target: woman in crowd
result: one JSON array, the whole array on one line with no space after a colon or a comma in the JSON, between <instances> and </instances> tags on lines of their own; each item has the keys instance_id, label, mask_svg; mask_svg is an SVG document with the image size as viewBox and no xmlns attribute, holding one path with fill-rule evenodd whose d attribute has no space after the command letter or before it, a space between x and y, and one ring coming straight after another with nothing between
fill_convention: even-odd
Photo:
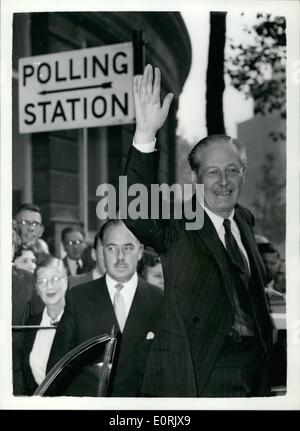
<instances>
[{"instance_id":1,"label":"woman in crowd","mask_svg":"<svg viewBox=\"0 0 300 431\"><path fill-rule=\"evenodd\" d=\"M139 273L142 278L149 283L154 285L164 290L164 282L163 271L160 257L152 248L148 247L144 251L143 256L140 262L139 269Z\"/></svg>"},{"instance_id":2,"label":"woman in crowd","mask_svg":"<svg viewBox=\"0 0 300 431\"><path fill-rule=\"evenodd\" d=\"M34 272L36 268L36 257L32 249L30 248L22 248L16 252L13 263L16 268L26 270L32 273L34 273Z\"/></svg>"},{"instance_id":3,"label":"woman in crowd","mask_svg":"<svg viewBox=\"0 0 300 431\"><path fill-rule=\"evenodd\" d=\"M17 267L14 263L15 256L18 254L22 246L21 239L17 233L17 225L15 221L13 221L12 226L12 289L11 293L12 303L12 325L15 326L24 325L28 317L33 311L33 307L32 300L34 292L34 277L32 273L27 270ZM23 346L23 331L19 330L13 330L12 335L12 348L13 382L13 391L14 395L24 395L24 383L22 366Z\"/></svg>"},{"instance_id":4,"label":"woman in crowd","mask_svg":"<svg viewBox=\"0 0 300 431\"><path fill-rule=\"evenodd\" d=\"M25 391L27 395L32 395L37 387L44 380L46 373L46 368L49 355L55 334L56 327L63 313L65 304L65 295L67 288L67 275L62 260L56 258L51 255L45 255L44 260L40 262L35 272L35 282L38 295L40 296L45 306L43 312L32 316L26 322L27 325L38 325L46 327L45 329L28 329L25 334L24 347L24 365Z\"/></svg>"}]
</instances>

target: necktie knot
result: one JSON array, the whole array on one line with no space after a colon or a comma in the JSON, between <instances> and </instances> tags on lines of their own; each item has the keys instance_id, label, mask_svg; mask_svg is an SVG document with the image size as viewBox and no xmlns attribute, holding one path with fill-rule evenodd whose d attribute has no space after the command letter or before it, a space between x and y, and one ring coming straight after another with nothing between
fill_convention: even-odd
<instances>
[{"instance_id":1,"label":"necktie knot","mask_svg":"<svg viewBox=\"0 0 300 431\"><path fill-rule=\"evenodd\" d=\"M51 326L56 327L57 327L59 322L56 320L51 319L50 324Z\"/></svg>"},{"instance_id":2,"label":"necktie knot","mask_svg":"<svg viewBox=\"0 0 300 431\"><path fill-rule=\"evenodd\" d=\"M226 218L225 220L224 218L223 224L226 232L230 232L231 230L231 223L230 219Z\"/></svg>"},{"instance_id":3,"label":"necktie knot","mask_svg":"<svg viewBox=\"0 0 300 431\"><path fill-rule=\"evenodd\" d=\"M123 289L124 285L120 283L119 283L115 285L115 287L119 293L122 289Z\"/></svg>"},{"instance_id":4,"label":"necktie knot","mask_svg":"<svg viewBox=\"0 0 300 431\"><path fill-rule=\"evenodd\" d=\"M81 266L79 260L77 260L76 263L76 274L80 274L81 270Z\"/></svg>"}]
</instances>

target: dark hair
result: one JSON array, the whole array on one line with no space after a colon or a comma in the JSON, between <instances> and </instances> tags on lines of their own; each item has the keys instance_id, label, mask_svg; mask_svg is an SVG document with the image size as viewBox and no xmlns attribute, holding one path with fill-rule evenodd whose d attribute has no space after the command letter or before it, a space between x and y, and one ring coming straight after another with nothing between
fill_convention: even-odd
<instances>
[{"instance_id":1,"label":"dark hair","mask_svg":"<svg viewBox=\"0 0 300 431\"><path fill-rule=\"evenodd\" d=\"M69 233L76 232L80 233L84 238L84 233L82 228L79 226L71 226L64 228L61 233L61 238L62 242L65 242L66 237Z\"/></svg>"},{"instance_id":2,"label":"dark hair","mask_svg":"<svg viewBox=\"0 0 300 431\"><path fill-rule=\"evenodd\" d=\"M257 244L260 254L270 253L271 254L277 254L278 257L280 257L280 255L279 253L274 247L271 243L259 243L261 244Z\"/></svg>"},{"instance_id":3,"label":"dark hair","mask_svg":"<svg viewBox=\"0 0 300 431\"><path fill-rule=\"evenodd\" d=\"M100 235L100 231L99 229L95 235L93 243L93 248L96 250L97 249L98 241L101 241Z\"/></svg>"},{"instance_id":4,"label":"dark hair","mask_svg":"<svg viewBox=\"0 0 300 431\"><path fill-rule=\"evenodd\" d=\"M99 233L99 238L103 244L103 242L104 236L107 230L112 226L118 226L123 224L123 222L119 219L108 219L101 227Z\"/></svg>"},{"instance_id":5,"label":"dark hair","mask_svg":"<svg viewBox=\"0 0 300 431\"><path fill-rule=\"evenodd\" d=\"M17 222L14 220L12 220L12 240L14 247L14 257L18 251L22 248L22 241L18 233L17 226Z\"/></svg>"},{"instance_id":6,"label":"dark hair","mask_svg":"<svg viewBox=\"0 0 300 431\"><path fill-rule=\"evenodd\" d=\"M149 247L148 247L144 249L144 250L142 258L138 263L138 272L142 277L146 277L146 272L149 267L153 267L155 266L159 263L161 263L161 259L159 255L153 248Z\"/></svg>"},{"instance_id":7,"label":"dark hair","mask_svg":"<svg viewBox=\"0 0 300 431\"><path fill-rule=\"evenodd\" d=\"M36 212L40 214L42 220L42 213L40 209L37 205L29 203L25 203L25 204L20 205L17 210L16 213L15 217L22 211L29 211Z\"/></svg>"},{"instance_id":8,"label":"dark hair","mask_svg":"<svg viewBox=\"0 0 300 431\"><path fill-rule=\"evenodd\" d=\"M31 251L34 255L36 258L36 254L32 246L26 246L28 247L21 246L15 253L14 257L14 261L17 257L20 257L23 253L25 251Z\"/></svg>"},{"instance_id":9,"label":"dark hair","mask_svg":"<svg viewBox=\"0 0 300 431\"><path fill-rule=\"evenodd\" d=\"M245 146L237 139L232 138L228 136L219 134L221 135L211 135L204 138L197 143L189 153L188 159L190 166L193 171L198 171L200 167L201 163L199 151L202 148L206 147L215 143L221 144L224 143L229 143L234 145L239 152L240 160L245 170L247 166L247 156Z\"/></svg>"}]
</instances>

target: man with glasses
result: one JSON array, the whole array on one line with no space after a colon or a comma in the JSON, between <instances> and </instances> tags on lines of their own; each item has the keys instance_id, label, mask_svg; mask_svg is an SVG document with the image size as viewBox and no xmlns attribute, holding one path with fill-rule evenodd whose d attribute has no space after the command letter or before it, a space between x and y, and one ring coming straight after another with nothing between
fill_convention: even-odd
<instances>
[{"instance_id":1,"label":"man with glasses","mask_svg":"<svg viewBox=\"0 0 300 431\"><path fill-rule=\"evenodd\" d=\"M18 233L21 239L23 246L27 247L30 246L36 246L37 241L42 236L44 231L44 227L42 223L42 215L41 211L39 207L33 204L22 204L18 209L15 217L18 227Z\"/></svg>"},{"instance_id":2,"label":"man with glasses","mask_svg":"<svg viewBox=\"0 0 300 431\"><path fill-rule=\"evenodd\" d=\"M95 264L95 268L86 273L72 276L69 276L68 285L69 289L78 285L85 284L93 280L100 278L105 274L106 270L103 257L103 247L100 238L100 232L98 231L95 236L93 246L90 250L91 258Z\"/></svg>"},{"instance_id":3,"label":"man with glasses","mask_svg":"<svg viewBox=\"0 0 300 431\"><path fill-rule=\"evenodd\" d=\"M68 276L72 275L82 274L88 272L90 268L83 258L83 253L86 248L86 244L83 232L80 227L74 226L63 229L61 236L64 249L66 251L66 255L63 260Z\"/></svg>"},{"instance_id":4,"label":"man with glasses","mask_svg":"<svg viewBox=\"0 0 300 431\"><path fill-rule=\"evenodd\" d=\"M28 317L33 314L38 313L43 309L43 304L40 298L37 294L34 284L34 275L25 269L18 268L12 264L12 283L11 288L12 310L12 325L24 325ZM12 354L13 376L13 391L14 395L24 395L24 381L22 369L23 345L23 339L24 335L23 331L17 330L13 330L12 335ZM12 260L14 260L15 253L23 246L20 236L17 232L19 230L17 221L13 221L12 238ZM31 211L27 210L26 209L24 217Z\"/></svg>"}]
</instances>

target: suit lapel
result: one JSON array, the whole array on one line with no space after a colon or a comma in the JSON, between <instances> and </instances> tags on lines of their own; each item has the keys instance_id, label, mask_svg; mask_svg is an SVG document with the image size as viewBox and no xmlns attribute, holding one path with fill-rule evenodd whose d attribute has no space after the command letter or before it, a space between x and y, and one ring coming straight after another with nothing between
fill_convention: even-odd
<instances>
[{"instance_id":1,"label":"suit lapel","mask_svg":"<svg viewBox=\"0 0 300 431\"><path fill-rule=\"evenodd\" d=\"M251 273L251 277L255 279L259 278L262 279L262 275L260 270L261 269L261 263L256 247L251 230L248 224L245 219L241 214L238 208L236 208L234 218L238 226L241 235L241 239L244 246L246 250L250 264Z\"/></svg>"},{"instance_id":2,"label":"suit lapel","mask_svg":"<svg viewBox=\"0 0 300 431\"><path fill-rule=\"evenodd\" d=\"M33 330L28 330L28 343L31 349L32 349L35 339L38 329L31 329ZM31 317L30 325L40 325L42 320L43 315L43 311L42 313L40 313Z\"/></svg>"},{"instance_id":3,"label":"suit lapel","mask_svg":"<svg viewBox=\"0 0 300 431\"><path fill-rule=\"evenodd\" d=\"M122 336L122 348L120 358L119 360L121 364L135 347L145 336L146 330L148 325L148 321L153 309L153 305L149 299L147 288L143 281L139 279L139 280L135 295L133 299L129 314L128 315Z\"/></svg>"},{"instance_id":4,"label":"suit lapel","mask_svg":"<svg viewBox=\"0 0 300 431\"><path fill-rule=\"evenodd\" d=\"M149 298L147 287L142 280L139 279L138 285L132 303L121 338L121 348L119 360L120 365L136 346L145 336L148 325L149 318L151 315L153 309L153 305ZM109 334L111 329L110 325L115 325L119 331L119 326L116 318L104 277L96 281L93 290L90 294L89 303L90 310L96 322L100 332L107 331Z\"/></svg>"},{"instance_id":5,"label":"suit lapel","mask_svg":"<svg viewBox=\"0 0 300 431\"><path fill-rule=\"evenodd\" d=\"M104 332L104 327L110 335L111 328L114 324L118 328L119 328L117 320L114 311L106 284L104 276L94 282L94 286L93 290L90 295L89 302L89 306L95 320L100 331Z\"/></svg>"},{"instance_id":6,"label":"suit lapel","mask_svg":"<svg viewBox=\"0 0 300 431\"><path fill-rule=\"evenodd\" d=\"M197 231L199 238L204 242L211 253L217 264L222 275L222 278L224 282L224 286L230 300L232 303L232 288L230 280L229 271L227 270L228 266L228 262L226 256L224 247L215 229L213 224L207 214L205 212L204 217L204 223L203 228Z\"/></svg>"}]
</instances>

